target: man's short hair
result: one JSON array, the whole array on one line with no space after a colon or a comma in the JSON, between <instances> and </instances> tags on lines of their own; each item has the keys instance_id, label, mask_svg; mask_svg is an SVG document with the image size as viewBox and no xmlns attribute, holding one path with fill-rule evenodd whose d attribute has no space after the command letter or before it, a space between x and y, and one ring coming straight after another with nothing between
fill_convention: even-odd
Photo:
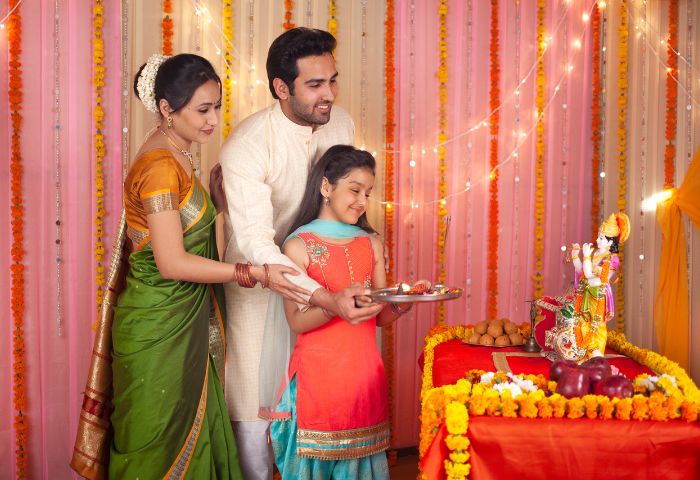
<instances>
[{"instance_id":1,"label":"man's short hair","mask_svg":"<svg viewBox=\"0 0 700 480\"><path fill-rule=\"evenodd\" d=\"M298 75L297 59L311 56L318 56L328 53L332 53L337 43L335 38L326 31L302 27L297 27L287 31L275 39L269 49L267 58L266 67L270 91L275 99L279 99L273 87L273 80L279 77L287 86L292 96L294 92L294 82Z\"/></svg>"}]
</instances>

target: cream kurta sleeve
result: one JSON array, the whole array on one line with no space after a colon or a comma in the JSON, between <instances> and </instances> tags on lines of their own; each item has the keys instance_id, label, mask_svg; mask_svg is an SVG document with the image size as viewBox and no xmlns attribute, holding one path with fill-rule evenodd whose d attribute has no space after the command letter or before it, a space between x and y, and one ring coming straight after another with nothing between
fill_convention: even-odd
<instances>
[{"instance_id":1,"label":"cream kurta sleeve","mask_svg":"<svg viewBox=\"0 0 700 480\"><path fill-rule=\"evenodd\" d=\"M238 249L247 260L256 265L266 264L281 264L296 268L301 274L297 276L288 276L289 280L312 293L322 286L312 279L291 260L283 254L274 240L285 232L276 232L274 226L274 211L272 203L272 187L265 182L271 168L269 156L244 137L235 142L227 142L221 153L221 161L224 183L224 188L228 205L228 212Z\"/></svg>"}]
</instances>

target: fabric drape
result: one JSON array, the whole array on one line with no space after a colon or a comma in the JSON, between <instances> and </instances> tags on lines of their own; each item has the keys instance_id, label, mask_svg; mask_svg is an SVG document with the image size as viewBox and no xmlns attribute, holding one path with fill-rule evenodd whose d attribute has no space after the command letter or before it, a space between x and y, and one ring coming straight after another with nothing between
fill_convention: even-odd
<instances>
[{"instance_id":1,"label":"fabric drape","mask_svg":"<svg viewBox=\"0 0 700 480\"><path fill-rule=\"evenodd\" d=\"M700 149L695 155L682 184L678 189L672 188L670 197L657 205L656 217L663 237L661 250L658 289L654 309L654 317L660 353L687 369L689 364L689 343L688 278L685 230L682 220L682 213L686 214L695 226L700 230Z\"/></svg>"}]
</instances>

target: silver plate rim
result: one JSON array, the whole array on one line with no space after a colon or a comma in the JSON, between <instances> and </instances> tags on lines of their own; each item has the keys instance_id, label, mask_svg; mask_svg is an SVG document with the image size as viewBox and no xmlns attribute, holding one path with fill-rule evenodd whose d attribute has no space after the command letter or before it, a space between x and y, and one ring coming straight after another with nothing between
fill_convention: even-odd
<instances>
[{"instance_id":1,"label":"silver plate rim","mask_svg":"<svg viewBox=\"0 0 700 480\"><path fill-rule=\"evenodd\" d=\"M459 288L451 288L449 293L441 294L429 294L399 295L391 293L395 290L395 286L390 288L378 289L371 292L370 297L377 302L400 303L435 302L453 300L461 297L463 293L463 289Z\"/></svg>"}]
</instances>

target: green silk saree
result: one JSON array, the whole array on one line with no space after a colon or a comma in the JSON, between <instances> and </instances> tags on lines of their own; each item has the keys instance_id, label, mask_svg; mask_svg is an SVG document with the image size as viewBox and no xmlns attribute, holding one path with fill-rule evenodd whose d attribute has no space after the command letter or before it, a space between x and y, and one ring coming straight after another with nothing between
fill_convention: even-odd
<instances>
[{"instance_id":1,"label":"green silk saree","mask_svg":"<svg viewBox=\"0 0 700 480\"><path fill-rule=\"evenodd\" d=\"M134 231L131 227L122 228L137 247L128 257L123 290L112 308L113 316L101 314L99 329L104 330L104 322L111 320L111 394L104 395L105 411L113 406L110 422L112 432L111 445L101 452L108 464L92 468L97 474L87 478L142 479L170 478L203 479L241 479L236 448L222 388L225 349L223 288L218 284L211 285L164 279L157 269L147 232ZM208 195L198 180L194 180L192 187L179 206L185 251L213 260L217 258L214 230L215 210ZM95 451L94 446L79 445L83 438L96 438L81 426L75 452ZM81 424L94 412L94 401L84 401ZM91 367L85 398L93 397L91 381L96 378ZM113 257L112 266L122 264ZM72 464L76 467L76 452ZM110 437L107 429L105 441Z\"/></svg>"}]
</instances>

